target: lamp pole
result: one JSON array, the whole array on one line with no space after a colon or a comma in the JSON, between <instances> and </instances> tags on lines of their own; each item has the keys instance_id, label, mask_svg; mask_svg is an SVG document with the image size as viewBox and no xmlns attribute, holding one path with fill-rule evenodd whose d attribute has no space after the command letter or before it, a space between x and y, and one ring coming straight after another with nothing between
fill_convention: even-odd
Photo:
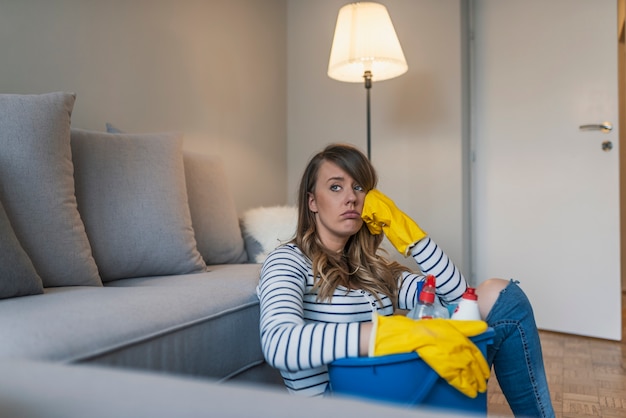
<instances>
[{"instance_id":1,"label":"lamp pole","mask_svg":"<svg viewBox=\"0 0 626 418\"><path fill-rule=\"evenodd\" d=\"M328 67L328 76L339 81L356 83L364 81L366 92L367 144L367 158L371 160L371 123L370 92L372 85L372 71L376 71L376 82L394 78L406 72L408 67L389 14L385 6L379 3L368 1L344 5L339 11L332 44ZM374 40L372 34L376 34Z\"/></svg>"},{"instance_id":2,"label":"lamp pole","mask_svg":"<svg viewBox=\"0 0 626 418\"><path fill-rule=\"evenodd\" d=\"M366 109L367 131L367 157L371 162L371 120L370 113L371 115L370 108L370 92L372 85L372 75L371 71L367 70L363 74L365 84L366 94Z\"/></svg>"}]
</instances>

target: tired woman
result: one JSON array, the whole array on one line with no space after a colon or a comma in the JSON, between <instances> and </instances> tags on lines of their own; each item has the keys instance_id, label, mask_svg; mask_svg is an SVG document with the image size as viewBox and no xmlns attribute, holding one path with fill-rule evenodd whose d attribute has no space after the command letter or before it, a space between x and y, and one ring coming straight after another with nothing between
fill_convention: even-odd
<instances>
[{"instance_id":1,"label":"tired woman","mask_svg":"<svg viewBox=\"0 0 626 418\"><path fill-rule=\"evenodd\" d=\"M377 175L369 160L354 146L333 143L310 159L301 180L298 197L298 223L295 239L274 250L263 263L258 291L261 309L260 329L263 352L268 364L280 370L288 391L309 396L324 395L328 388L327 364L342 358L372 355L382 333L411 334L413 327L397 312L411 309L417 304L419 291L425 274L434 274L437 279L436 295L444 305L457 304L468 286L462 274L441 248L388 198L376 189ZM492 364L504 394L515 416L550 417L554 416L544 369L541 345L531 306L525 294L514 280L488 279L476 287L482 319L495 331L494 342L487 349L486 363L476 366L485 376L478 377L478 390L482 392ZM415 259L418 273L385 258L379 249L384 234L401 254Z\"/></svg>"}]
</instances>

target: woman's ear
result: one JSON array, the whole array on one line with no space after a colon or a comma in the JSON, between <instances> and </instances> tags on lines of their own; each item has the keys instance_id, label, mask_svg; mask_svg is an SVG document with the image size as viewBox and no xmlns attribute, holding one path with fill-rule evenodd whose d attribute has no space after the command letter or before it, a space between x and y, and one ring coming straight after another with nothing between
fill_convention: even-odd
<instances>
[{"instance_id":1,"label":"woman's ear","mask_svg":"<svg viewBox=\"0 0 626 418\"><path fill-rule=\"evenodd\" d=\"M308 206L310 211L314 213L317 213L318 211L314 195L312 194L314 193L309 192L308 195Z\"/></svg>"}]
</instances>

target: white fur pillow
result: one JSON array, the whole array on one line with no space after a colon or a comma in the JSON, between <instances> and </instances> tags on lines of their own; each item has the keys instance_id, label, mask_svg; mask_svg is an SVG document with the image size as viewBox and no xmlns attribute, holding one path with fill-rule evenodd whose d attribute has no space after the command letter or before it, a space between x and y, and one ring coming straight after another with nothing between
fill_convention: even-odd
<instances>
[{"instance_id":1,"label":"white fur pillow","mask_svg":"<svg viewBox=\"0 0 626 418\"><path fill-rule=\"evenodd\" d=\"M261 264L273 249L289 241L295 237L297 222L297 208L294 206L274 206L272 207L261 207L250 209L244 213L241 219L241 225L248 255L249 261Z\"/></svg>"}]
</instances>

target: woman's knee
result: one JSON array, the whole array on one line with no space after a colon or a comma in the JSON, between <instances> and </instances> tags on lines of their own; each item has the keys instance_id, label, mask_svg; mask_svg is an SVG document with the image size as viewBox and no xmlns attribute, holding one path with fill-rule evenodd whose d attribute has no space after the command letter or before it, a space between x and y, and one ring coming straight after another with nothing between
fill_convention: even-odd
<instances>
[{"instance_id":1,"label":"woman's knee","mask_svg":"<svg viewBox=\"0 0 626 418\"><path fill-rule=\"evenodd\" d=\"M508 280L496 278L488 279L479 284L476 289L476 293L478 296L478 304L482 319L486 319L493 306L501 293L508 285L510 281Z\"/></svg>"}]
</instances>

